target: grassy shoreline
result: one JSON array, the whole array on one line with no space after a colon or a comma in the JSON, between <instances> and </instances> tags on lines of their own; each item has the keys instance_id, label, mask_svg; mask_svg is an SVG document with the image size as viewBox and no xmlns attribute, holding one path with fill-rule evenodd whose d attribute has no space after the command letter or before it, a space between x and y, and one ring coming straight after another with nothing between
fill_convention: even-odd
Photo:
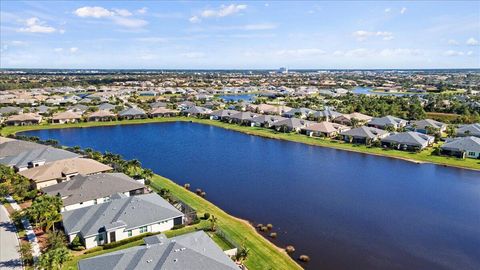
<instances>
[{"instance_id":1,"label":"grassy shoreline","mask_svg":"<svg viewBox=\"0 0 480 270\"><path fill-rule=\"evenodd\" d=\"M153 123L184 121L210 125L251 135L261 136L266 138L277 139L307 144L316 146L325 147L348 151L399 159L417 163L429 163L446 166L474 170L480 171L480 161L475 159L461 159L450 157L432 155L433 148L424 150L419 153L413 153L397 150L369 147L362 145L354 145L333 140L309 137L301 134L291 133L281 133L271 129L255 127L241 126L222 122L214 120L193 118L189 117L172 117L170 118L156 118L129 120L105 122L86 122L71 124L61 124L57 125L47 124L27 126L9 126L2 129L0 133L3 136L25 131L48 129L75 128L86 128L90 127Z\"/></svg>"}]
</instances>

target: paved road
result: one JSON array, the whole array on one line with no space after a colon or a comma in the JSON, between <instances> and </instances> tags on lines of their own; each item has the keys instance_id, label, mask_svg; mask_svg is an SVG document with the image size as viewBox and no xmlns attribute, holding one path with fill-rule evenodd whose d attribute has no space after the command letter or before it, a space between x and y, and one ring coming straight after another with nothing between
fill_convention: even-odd
<instances>
[{"instance_id":1,"label":"paved road","mask_svg":"<svg viewBox=\"0 0 480 270\"><path fill-rule=\"evenodd\" d=\"M19 270L23 269L21 264L20 255L17 250L18 248L18 241L15 229L15 226L11 222L8 216L8 213L3 205L0 205L0 270Z\"/></svg>"}]
</instances>

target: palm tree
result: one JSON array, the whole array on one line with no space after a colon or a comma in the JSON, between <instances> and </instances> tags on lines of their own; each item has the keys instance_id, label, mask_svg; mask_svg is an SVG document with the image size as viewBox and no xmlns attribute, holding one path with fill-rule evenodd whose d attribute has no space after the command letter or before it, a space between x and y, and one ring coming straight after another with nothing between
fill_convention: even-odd
<instances>
[{"instance_id":1,"label":"palm tree","mask_svg":"<svg viewBox=\"0 0 480 270\"><path fill-rule=\"evenodd\" d=\"M446 132L449 138L450 137L454 137L456 134L456 127L453 125L449 125L446 130Z\"/></svg>"},{"instance_id":2,"label":"palm tree","mask_svg":"<svg viewBox=\"0 0 480 270\"><path fill-rule=\"evenodd\" d=\"M56 269L60 270L64 264L64 263L68 261L73 257L70 253L67 248L63 247L59 248L49 250L41 255L38 260L37 264L37 268L41 270L45 270Z\"/></svg>"},{"instance_id":3,"label":"palm tree","mask_svg":"<svg viewBox=\"0 0 480 270\"><path fill-rule=\"evenodd\" d=\"M216 231L217 228L218 218L213 215L212 215L210 219L211 226L210 229L212 231Z\"/></svg>"},{"instance_id":4,"label":"palm tree","mask_svg":"<svg viewBox=\"0 0 480 270\"><path fill-rule=\"evenodd\" d=\"M148 169L144 169L143 172L142 177L146 179L150 179L153 178L154 174L152 170Z\"/></svg>"},{"instance_id":5,"label":"palm tree","mask_svg":"<svg viewBox=\"0 0 480 270\"><path fill-rule=\"evenodd\" d=\"M353 128L355 128L359 126L359 122L360 122L359 120L355 118L351 118L350 121Z\"/></svg>"}]
</instances>

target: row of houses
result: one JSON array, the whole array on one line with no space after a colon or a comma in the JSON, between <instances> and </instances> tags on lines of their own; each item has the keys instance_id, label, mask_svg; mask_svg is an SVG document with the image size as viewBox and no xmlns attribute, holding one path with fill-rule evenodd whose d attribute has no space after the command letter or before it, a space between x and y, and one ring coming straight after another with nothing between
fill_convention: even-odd
<instances>
[{"instance_id":1,"label":"row of houses","mask_svg":"<svg viewBox=\"0 0 480 270\"><path fill-rule=\"evenodd\" d=\"M147 233L160 233L185 223L185 214L156 193L151 193L142 180L136 180L122 173L113 172L113 168L99 162L68 151L36 143L5 138L0 138L0 164L11 167L21 175L29 179L33 187L43 194L61 197L63 204L61 211L63 229L70 243L78 238L87 249L119 241ZM239 269L236 265L213 241L208 235L201 231L169 239L162 234L145 238L145 242L152 246L151 250L126 249L118 253L100 256L80 261L79 269L159 269L173 269L174 264L182 269Z\"/></svg>"}]
</instances>

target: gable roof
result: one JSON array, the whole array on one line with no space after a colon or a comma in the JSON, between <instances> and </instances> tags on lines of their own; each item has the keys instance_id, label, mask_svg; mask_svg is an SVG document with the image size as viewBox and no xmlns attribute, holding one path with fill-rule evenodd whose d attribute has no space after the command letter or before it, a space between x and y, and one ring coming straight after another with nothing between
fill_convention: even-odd
<instances>
[{"instance_id":1,"label":"gable roof","mask_svg":"<svg viewBox=\"0 0 480 270\"><path fill-rule=\"evenodd\" d=\"M384 135L388 133L388 132L377 128L364 126L361 126L361 127L350 129L339 134L344 135L356 137L373 139Z\"/></svg>"},{"instance_id":2,"label":"gable roof","mask_svg":"<svg viewBox=\"0 0 480 270\"><path fill-rule=\"evenodd\" d=\"M211 112L210 116L223 117L230 116L235 114L238 113L239 113L239 111L233 110L218 110Z\"/></svg>"},{"instance_id":3,"label":"gable roof","mask_svg":"<svg viewBox=\"0 0 480 270\"><path fill-rule=\"evenodd\" d=\"M237 113L232 115L228 118L240 120L250 120L255 117L259 115L251 112L239 112Z\"/></svg>"},{"instance_id":4,"label":"gable roof","mask_svg":"<svg viewBox=\"0 0 480 270\"><path fill-rule=\"evenodd\" d=\"M86 175L96 173L108 171L112 169L111 167L103 164L97 161L91 159L81 158L76 158L72 159L67 159L55 161L45 165L18 172L22 175L36 182L41 182L50 180L63 178L67 174L73 173L77 173Z\"/></svg>"},{"instance_id":5,"label":"gable roof","mask_svg":"<svg viewBox=\"0 0 480 270\"><path fill-rule=\"evenodd\" d=\"M302 128L304 130L311 131L315 131L325 133L329 133L336 132L340 130L348 129L348 127L343 125L325 121L318 123L314 123L306 127Z\"/></svg>"},{"instance_id":6,"label":"gable roof","mask_svg":"<svg viewBox=\"0 0 480 270\"><path fill-rule=\"evenodd\" d=\"M293 129L300 128L304 127L309 124L313 122L305 120L304 120L296 118L286 118L286 119L278 121L273 123L273 126L277 127L282 126L286 126L289 128Z\"/></svg>"},{"instance_id":7,"label":"gable roof","mask_svg":"<svg viewBox=\"0 0 480 270\"><path fill-rule=\"evenodd\" d=\"M10 166L14 166L18 168L27 167L30 162L38 162L43 161L47 163L59 160L80 157L80 155L64 150L51 147L44 147L42 148L37 148L24 151L16 155L8 156L0 159L0 164L2 164Z\"/></svg>"},{"instance_id":8,"label":"gable roof","mask_svg":"<svg viewBox=\"0 0 480 270\"><path fill-rule=\"evenodd\" d=\"M397 117L391 116L390 115L388 116L377 118L372 118L370 122L369 120L369 125L382 126L382 127L389 126L394 126L402 124L406 124L408 122L405 120Z\"/></svg>"},{"instance_id":9,"label":"gable roof","mask_svg":"<svg viewBox=\"0 0 480 270\"><path fill-rule=\"evenodd\" d=\"M25 114L12 115L8 117L6 121L9 122L13 122L30 121L36 121L40 122L42 118L40 115L33 113L23 113Z\"/></svg>"},{"instance_id":10,"label":"gable roof","mask_svg":"<svg viewBox=\"0 0 480 270\"><path fill-rule=\"evenodd\" d=\"M328 109L326 109L322 111L318 111L313 114L314 117L319 118L324 118L333 119L337 117L342 115L343 114L336 111Z\"/></svg>"},{"instance_id":11,"label":"gable roof","mask_svg":"<svg viewBox=\"0 0 480 270\"><path fill-rule=\"evenodd\" d=\"M432 136L417 132L409 131L408 132L404 132L392 134L382 139L382 142L386 142L402 144L409 145L425 147L431 142L433 142L434 137Z\"/></svg>"},{"instance_id":12,"label":"gable roof","mask_svg":"<svg viewBox=\"0 0 480 270\"><path fill-rule=\"evenodd\" d=\"M469 137L461 137L448 141L439 148L441 148L445 150L464 151L469 151L480 152L480 138L472 136L467 136Z\"/></svg>"},{"instance_id":13,"label":"gable roof","mask_svg":"<svg viewBox=\"0 0 480 270\"><path fill-rule=\"evenodd\" d=\"M144 241L149 244L144 246L140 246L114 252L87 259L81 260L78 265L80 270L99 270L103 269L132 270L151 270L155 269L164 270L182 270L186 269L205 270L239 270L238 266L226 255L204 231L197 231L168 239L163 235L158 235L145 238Z\"/></svg>"},{"instance_id":14,"label":"gable roof","mask_svg":"<svg viewBox=\"0 0 480 270\"><path fill-rule=\"evenodd\" d=\"M427 127L431 127L436 129L440 129L445 126L446 126L446 124L432 119L421 119L423 120L412 121L410 122L410 126L415 126L417 130L418 129L426 129Z\"/></svg>"},{"instance_id":15,"label":"gable roof","mask_svg":"<svg viewBox=\"0 0 480 270\"><path fill-rule=\"evenodd\" d=\"M55 196L59 194L62 198L64 206L72 205L78 203L109 196L118 193L122 193L143 188L146 186L122 173L101 173L103 174L87 175L76 175L71 180L67 181L43 188L42 191L50 195Z\"/></svg>"},{"instance_id":16,"label":"gable roof","mask_svg":"<svg viewBox=\"0 0 480 270\"><path fill-rule=\"evenodd\" d=\"M194 114L208 114L212 112L210 109L198 106L192 106L194 107L189 107L189 108L183 111L184 112Z\"/></svg>"},{"instance_id":17,"label":"gable roof","mask_svg":"<svg viewBox=\"0 0 480 270\"><path fill-rule=\"evenodd\" d=\"M100 104L98 107L99 110L111 110L115 109L116 106L112 104L108 103L102 103L104 104Z\"/></svg>"},{"instance_id":18,"label":"gable roof","mask_svg":"<svg viewBox=\"0 0 480 270\"><path fill-rule=\"evenodd\" d=\"M272 124L278 121L281 121L287 119L287 118L276 115L259 115L253 118L252 117L252 122L261 124L268 123Z\"/></svg>"},{"instance_id":19,"label":"gable roof","mask_svg":"<svg viewBox=\"0 0 480 270\"><path fill-rule=\"evenodd\" d=\"M133 107L124 110L119 113L119 116L130 116L145 115L145 113L142 109Z\"/></svg>"},{"instance_id":20,"label":"gable roof","mask_svg":"<svg viewBox=\"0 0 480 270\"><path fill-rule=\"evenodd\" d=\"M480 137L480 123L476 123L474 124L466 125L462 126L457 129L457 135L469 135L473 136ZM466 132L468 133L470 134L466 134Z\"/></svg>"},{"instance_id":21,"label":"gable roof","mask_svg":"<svg viewBox=\"0 0 480 270\"><path fill-rule=\"evenodd\" d=\"M81 233L83 237L87 237L98 234L99 230L103 228L125 227L128 230L165 220L183 216L183 214L161 197L155 193L140 195L116 199L100 204L90 206L68 211L62 212L64 229L67 235Z\"/></svg>"},{"instance_id":22,"label":"gable roof","mask_svg":"<svg viewBox=\"0 0 480 270\"><path fill-rule=\"evenodd\" d=\"M0 159L1 157L12 156L17 155L25 151L35 149L42 148L44 148L49 147L41 144L20 140L15 140L13 139L9 141L6 141L0 144Z\"/></svg>"},{"instance_id":23,"label":"gable roof","mask_svg":"<svg viewBox=\"0 0 480 270\"><path fill-rule=\"evenodd\" d=\"M92 113L88 115L88 118L109 117L115 117L116 115L108 110L97 110L99 111L92 112Z\"/></svg>"},{"instance_id":24,"label":"gable roof","mask_svg":"<svg viewBox=\"0 0 480 270\"><path fill-rule=\"evenodd\" d=\"M81 117L82 116L74 112L70 111L67 111L63 112L55 113L52 118L54 120L72 119L80 119Z\"/></svg>"}]
</instances>

